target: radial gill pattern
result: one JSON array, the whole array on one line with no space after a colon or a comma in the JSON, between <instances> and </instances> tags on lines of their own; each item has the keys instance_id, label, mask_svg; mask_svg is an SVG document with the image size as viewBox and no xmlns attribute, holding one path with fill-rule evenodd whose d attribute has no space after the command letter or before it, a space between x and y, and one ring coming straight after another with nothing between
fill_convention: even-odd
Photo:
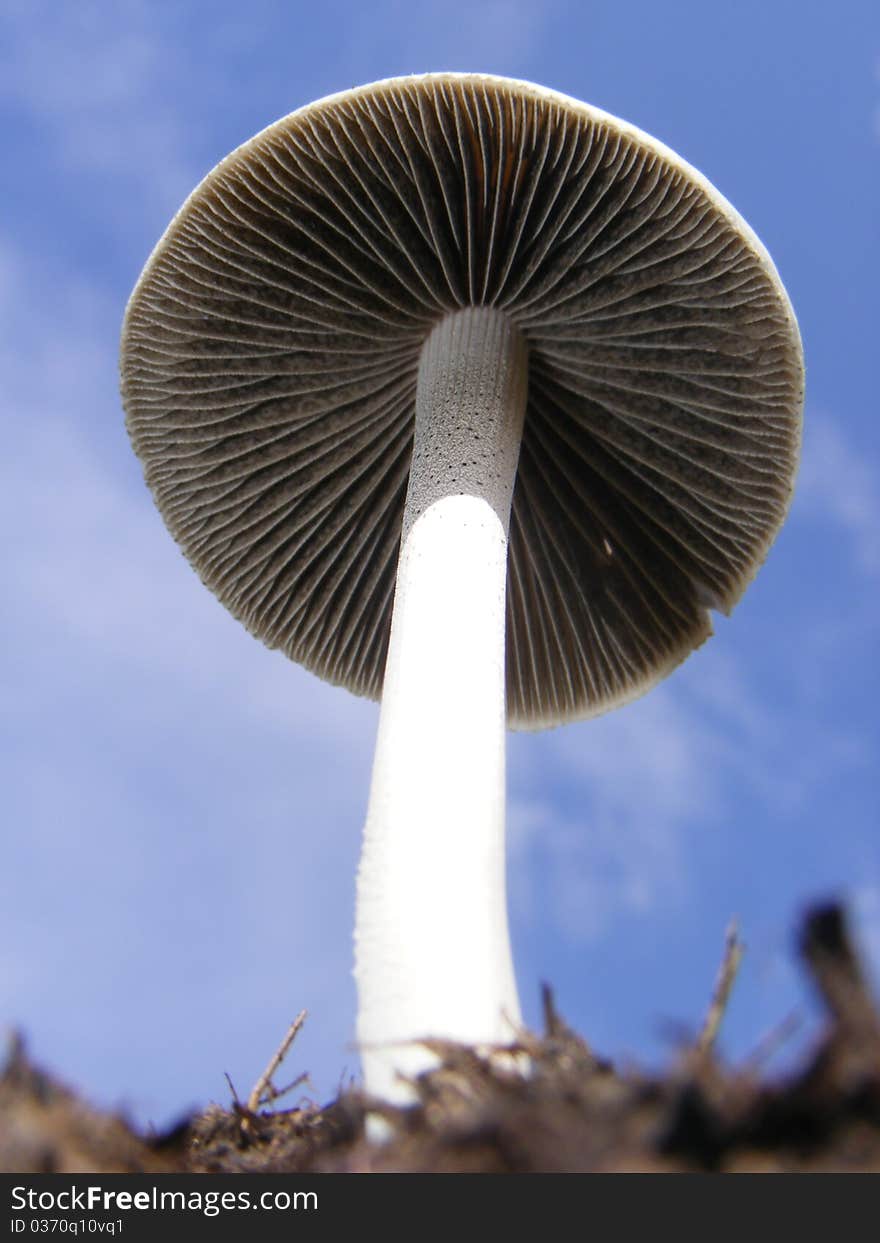
<instances>
[{"instance_id":1,"label":"radial gill pattern","mask_svg":"<svg viewBox=\"0 0 880 1243\"><path fill-rule=\"evenodd\" d=\"M431 75L390 81L323 101L274 124L222 162L191 196L155 250L130 301L123 335L122 386L130 435L166 524L205 583L254 634L328 680L377 698L381 691L412 442L416 378L421 344L441 315L470 304L500 307L520 327L529 345L529 399L511 520L507 611L508 715L513 725L540 725L600 711L649 687L709 634L708 608L730 609L760 564L786 512L798 453L802 386L801 348L791 308L767 254L733 210L701 177L655 141L595 109L524 84L477 76Z\"/></svg>"}]
</instances>

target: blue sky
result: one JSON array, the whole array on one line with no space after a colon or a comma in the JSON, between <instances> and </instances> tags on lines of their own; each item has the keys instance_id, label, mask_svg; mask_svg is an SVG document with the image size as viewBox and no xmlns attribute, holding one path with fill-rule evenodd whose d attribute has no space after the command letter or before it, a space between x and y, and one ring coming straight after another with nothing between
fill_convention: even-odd
<instances>
[{"instance_id":1,"label":"blue sky","mask_svg":"<svg viewBox=\"0 0 880 1243\"><path fill-rule=\"evenodd\" d=\"M35 1056L95 1100L162 1123L191 1106L226 1097L225 1070L245 1094L298 1009L311 1011L290 1069L310 1068L319 1100L355 1071L351 937L354 879L378 711L264 649L204 590L160 522L126 438L117 388L118 336L124 305L149 251L190 189L227 152L276 118L328 93L394 74L454 68L524 77L588 101L654 134L702 171L748 220L772 254L799 317L807 362L804 456L792 512L763 569L730 619L717 619L715 637L649 696L604 718L541 733L509 736L510 904L519 982L528 1019L537 1024L539 980L553 983L561 1010L606 1056L655 1064L671 1053L670 1036L698 1023L711 988L727 919L736 913L749 949L721 1042L728 1057L743 1057L792 1010L810 1031L811 999L792 964L792 924L807 901L838 894L849 902L860 940L880 981L880 848L878 844L878 621L880 617L880 432L876 392L880 87L880 22L867 0L821 6L777 0L732 5L564 2L327 3L7 0L0 18L0 111L4 148L0 194L0 412L8 446L0 461L3 573L0 783L3 793L0 887L0 1023L23 1028Z\"/></svg>"}]
</instances>

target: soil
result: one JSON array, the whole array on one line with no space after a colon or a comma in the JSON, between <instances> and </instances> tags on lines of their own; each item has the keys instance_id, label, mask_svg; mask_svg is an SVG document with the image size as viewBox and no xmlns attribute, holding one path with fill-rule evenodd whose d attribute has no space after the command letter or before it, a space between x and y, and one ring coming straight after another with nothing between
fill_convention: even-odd
<instances>
[{"instance_id":1,"label":"soil","mask_svg":"<svg viewBox=\"0 0 880 1243\"><path fill-rule=\"evenodd\" d=\"M802 962L824 1002L825 1028L803 1065L784 1077L766 1081L754 1063L728 1069L720 1064L706 1040L683 1052L663 1075L617 1070L565 1025L546 994L544 1035L524 1037L519 1049L530 1061L530 1074L523 1075L506 1055L482 1056L464 1046L434 1044L442 1064L417 1080L418 1103L406 1110L384 1109L391 1137L383 1144L369 1143L364 1134L365 1099L353 1089L326 1106L279 1109L271 1081L263 1094L269 1105L235 1102L229 1110L214 1106L160 1135L142 1135L123 1118L98 1112L29 1061L21 1040L15 1041L0 1077L0 1172L276 1173L281 1172L553 1172L810 1171L880 1172L880 1019L846 929L845 913L835 905L809 911L799 932Z\"/></svg>"}]
</instances>

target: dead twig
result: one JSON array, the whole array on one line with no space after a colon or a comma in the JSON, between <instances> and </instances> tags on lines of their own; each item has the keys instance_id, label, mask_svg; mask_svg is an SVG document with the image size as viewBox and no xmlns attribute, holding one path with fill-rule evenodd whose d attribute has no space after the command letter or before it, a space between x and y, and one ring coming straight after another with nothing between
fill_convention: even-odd
<instances>
[{"instance_id":1,"label":"dead twig","mask_svg":"<svg viewBox=\"0 0 880 1243\"><path fill-rule=\"evenodd\" d=\"M865 974L852 940L845 911L841 905L832 902L807 911L800 936L800 951L832 1022L828 1045L837 1049L836 1067L838 1078L847 1081L861 1081L865 1076L877 1083L880 1076L880 1022Z\"/></svg>"},{"instance_id":2,"label":"dead twig","mask_svg":"<svg viewBox=\"0 0 880 1243\"><path fill-rule=\"evenodd\" d=\"M545 1038L561 1037L569 1034L567 1026L561 1018L556 1008L554 995L549 983L541 982L541 997L544 1033Z\"/></svg>"},{"instance_id":3,"label":"dead twig","mask_svg":"<svg viewBox=\"0 0 880 1243\"><path fill-rule=\"evenodd\" d=\"M744 1073L755 1074L767 1064L792 1038L803 1027L803 1017L796 1011L792 1011L762 1037L744 1060Z\"/></svg>"},{"instance_id":4,"label":"dead twig","mask_svg":"<svg viewBox=\"0 0 880 1243\"><path fill-rule=\"evenodd\" d=\"M733 919L729 923L725 933L725 942L723 955L712 996L703 1024L695 1043L695 1052L703 1057L712 1051L725 1013L745 948L739 937L737 921Z\"/></svg>"},{"instance_id":5,"label":"dead twig","mask_svg":"<svg viewBox=\"0 0 880 1243\"><path fill-rule=\"evenodd\" d=\"M284 1038L264 1071L257 1081L248 1098L246 1109L252 1114L256 1114L263 1103L271 1103L306 1080L307 1075L303 1074L283 1089L277 1090L272 1083L273 1076L280 1066L304 1023L308 1013L303 1009L291 1024Z\"/></svg>"},{"instance_id":6,"label":"dead twig","mask_svg":"<svg viewBox=\"0 0 880 1243\"><path fill-rule=\"evenodd\" d=\"M853 945L846 916L842 907L834 902L812 908L805 917L800 937L799 948L827 1010L839 1027L862 1035L878 1031L876 1013L862 967Z\"/></svg>"},{"instance_id":7,"label":"dead twig","mask_svg":"<svg viewBox=\"0 0 880 1243\"><path fill-rule=\"evenodd\" d=\"M240 1110L241 1108L241 1103L231 1077L228 1072L224 1072L224 1076L227 1082L235 1109Z\"/></svg>"}]
</instances>

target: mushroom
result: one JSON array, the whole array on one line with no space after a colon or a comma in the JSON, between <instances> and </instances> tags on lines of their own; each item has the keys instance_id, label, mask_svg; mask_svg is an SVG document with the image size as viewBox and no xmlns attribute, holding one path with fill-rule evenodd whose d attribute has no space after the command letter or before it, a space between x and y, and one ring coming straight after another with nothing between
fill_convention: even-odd
<instances>
[{"instance_id":1,"label":"mushroom","mask_svg":"<svg viewBox=\"0 0 880 1243\"><path fill-rule=\"evenodd\" d=\"M538 728L587 717L633 699L664 677L711 634L709 609L731 610L763 560L788 509L799 450L803 368L795 316L769 255L739 215L703 177L657 140L595 108L535 85L483 75L440 73L385 81L326 98L278 121L225 158L192 193L153 252L128 304L122 339L122 390L130 436L164 521L203 581L256 636L328 681L382 701L356 899L357 1028L368 1092L392 1100L409 1099L405 1081L434 1061L418 1039L437 1036L487 1047L510 1039L521 1020L506 915L504 844L505 727Z\"/></svg>"}]
</instances>

